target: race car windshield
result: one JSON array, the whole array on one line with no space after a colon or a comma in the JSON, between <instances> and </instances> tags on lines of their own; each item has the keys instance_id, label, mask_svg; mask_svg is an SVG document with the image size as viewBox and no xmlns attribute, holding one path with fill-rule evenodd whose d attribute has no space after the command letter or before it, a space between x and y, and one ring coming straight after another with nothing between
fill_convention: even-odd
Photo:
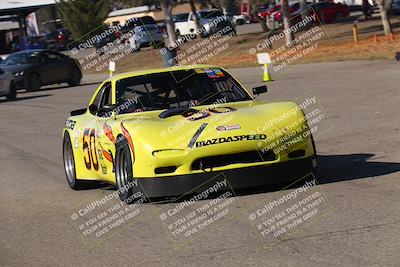
<instances>
[{"instance_id":1,"label":"race car windshield","mask_svg":"<svg viewBox=\"0 0 400 267\"><path fill-rule=\"evenodd\" d=\"M246 91L227 73L223 70L215 68L211 69L198 69L194 70L157 73L122 79L118 81L116 85L117 93L117 105L130 106L120 112L127 113L142 111L170 109L171 108L187 108L200 105L219 104L250 100L252 99Z\"/></svg>"}]
</instances>

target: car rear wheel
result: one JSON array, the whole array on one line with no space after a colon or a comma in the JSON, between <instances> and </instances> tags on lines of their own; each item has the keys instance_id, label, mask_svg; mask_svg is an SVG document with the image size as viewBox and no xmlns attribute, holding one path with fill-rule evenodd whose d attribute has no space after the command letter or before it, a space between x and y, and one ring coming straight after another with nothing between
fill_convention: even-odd
<instances>
[{"instance_id":1,"label":"car rear wheel","mask_svg":"<svg viewBox=\"0 0 400 267\"><path fill-rule=\"evenodd\" d=\"M39 74L37 73L31 73L28 77L28 86L27 91L30 92L36 91L40 89L41 85L41 79Z\"/></svg>"},{"instance_id":2,"label":"car rear wheel","mask_svg":"<svg viewBox=\"0 0 400 267\"><path fill-rule=\"evenodd\" d=\"M165 47L165 42L163 41L159 42L154 42L152 46L154 49L161 49Z\"/></svg>"},{"instance_id":3,"label":"car rear wheel","mask_svg":"<svg viewBox=\"0 0 400 267\"><path fill-rule=\"evenodd\" d=\"M12 82L10 85L10 89L9 94L6 95L6 98L9 100L15 100L17 95L17 90L14 84Z\"/></svg>"},{"instance_id":4,"label":"car rear wheel","mask_svg":"<svg viewBox=\"0 0 400 267\"><path fill-rule=\"evenodd\" d=\"M123 139L117 143L115 161L115 170L116 182L119 196L121 200L128 204L131 196L133 195L132 180L133 182L133 164L130 149L128 143L125 139Z\"/></svg>"},{"instance_id":5,"label":"car rear wheel","mask_svg":"<svg viewBox=\"0 0 400 267\"><path fill-rule=\"evenodd\" d=\"M245 23L246 22L242 19L238 19L236 22L237 25L244 25Z\"/></svg>"},{"instance_id":6,"label":"car rear wheel","mask_svg":"<svg viewBox=\"0 0 400 267\"><path fill-rule=\"evenodd\" d=\"M68 85L71 86L78 86L80 84L81 80L81 74L79 70L75 68L71 71L69 82L68 80Z\"/></svg>"}]
</instances>

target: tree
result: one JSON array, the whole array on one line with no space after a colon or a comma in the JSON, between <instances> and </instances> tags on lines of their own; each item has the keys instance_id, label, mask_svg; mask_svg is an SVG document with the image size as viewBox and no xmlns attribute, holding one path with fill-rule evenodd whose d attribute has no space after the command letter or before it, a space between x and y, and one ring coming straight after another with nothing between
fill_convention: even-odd
<instances>
[{"instance_id":1,"label":"tree","mask_svg":"<svg viewBox=\"0 0 400 267\"><path fill-rule=\"evenodd\" d=\"M191 9L191 11L194 15L193 18L194 16L195 28L195 33L198 34L199 32L200 27L201 27L199 19L196 8L194 1L195 0L189 0L190 5Z\"/></svg>"},{"instance_id":2,"label":"tree","mask_svg":"<svg viewBox=\"0 0 400 267\"><path fill-rule=\"evenodd\" d=\"M107 17L110 11L110 5L108 0L99 0L95 1L83 0L57 0L56 6L63 24L72 34L73 38L77 40L81 38L88 33L92 32L102 26L104 21Z\"/></svg>"},{"instance_id":3,"label":"tree","mask_svg":"<svg viewBox=\"0 0 400 267\"><path fill-rule=\"evenodd\" d=\"M385 0L377 0L376 2L378 6L380 13L381 18L384 30L385 35L390 35L392 32L392 30L388 14L388 11L386 7L389 6L390 8L391 4L390 1L385 6Z\"/></svg>"},{"instance_id":4,"label":"tree","mask_svg":"<svg viewBox=\"0 0 400 267\"><path fill-rule=\"evenodd\" d=\"M264 32L268 32L269 31L268 27L266 23L266 19L262 19L258 17L258 10L260 5L260 1L258 0L254 1L253 2L251 5L251 11L250 13L257 19L261 26L261 27ZM249 14L248 14L249 16L251 15ZM251 0L247 0L249 1Z\"/></svg>"},{"instance_id":5,"label":"tree","mask_svg":"<svg viewBox=\"0 0 400 267\"><path fill-rule=\"evenodd\" d=\"M169 40L169 44L174 44L176 43L175 28L174 22L172 16L172 0L161 0L161 7L164 13L165 17L165 23Z\"/></svg>"},{"instance_id":6,"label":"tree","mask_svg":"<svg viewBox=\"0 0 400 267\"><path fill-rule=\"evenodd\" d=\"M290 45L294 39L294 36L292 32L290 31L289 30L291 26L290 16L291 17L289 10L288 1L289 0L281 0L281 6L283 21L283 28L285 33L286 45Z\"/></svg>"},{"instance_id":7,"label":"tree","mask_svg":"<svg viewBox=\"0 0 400 267\"><path fill-rule=\"evenodd\" d=\"M300 0L299 5L300 3L300 7L301 15L302 19L305 19L307 15L305 11L306 11L308 7L307 2L306 0Z\"/></svg>"},{"instance_id":8,"label":"tree","mask_svg":"<svg viewBox=\"0 0 400 267\"><path fill-rule=\"evenodd\" d=\"M226 12L231 12L231 13L235 11L235 0L220 0L220 4L219 2L221 8L225 9Z\"/></svg>"}]
</instances>

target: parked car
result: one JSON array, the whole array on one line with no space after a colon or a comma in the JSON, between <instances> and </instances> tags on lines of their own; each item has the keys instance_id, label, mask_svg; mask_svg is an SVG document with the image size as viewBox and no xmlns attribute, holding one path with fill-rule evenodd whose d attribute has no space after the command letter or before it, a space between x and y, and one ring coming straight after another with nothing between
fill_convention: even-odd
<instances>
[{"instance_id":1,"label":"parked car","mask_svg":"<svg viewBox=\"0 0 400 267\"><path fill-rule=\"evenodd\" d=\"M246 14L238 15L233 15L233 14L228 12L224 15L228 16L231 21L234 25L241 25L248 24L250 23L250 19Z\"/></svg>"},{"instance_id":2,"label":"parked car","mask_svg":"<svg viewBox=\"0 0 400 267\"><path fill-rule=\"evenodd\" d=\"M121 33L118 27L116 26L111 26L111 27L103 31L102 33L107 33L105 34L101 34L97 35L97 39L95 43L94 44L95 49L101 53L103 52L102 48L107 45L115 42L116 43L120 43L121 39L120 40L121 34Z\"/></svg>"},{"instance_id":3,"label":"parked car","mask_svg":"<svg viewBox=\"0 0 400 267\"><path fill-rule=\"evenodd\" d=\"M267 9L261 10L257 13L258 17L261 19L265 19L273 13L280 10L281 9L281 5L277 4L279 5L276 5Z\"/></svg>"},{"instance_id":4,"label":"parked car","mask_svg":"<svg viewBox=\"0 0 400 267\"><path fill-rule=\"evenodd\" d=\"M301 13L300 7L300 3L298 2L293 2L289 4L289 12L293 17L296 12ZM279 6L279 10L276 11L271 13L269 18L275 21L281 22L282 20L282 15L281 6ZM311 2L307 2L307 5L311 5L313 3Z\"/></svg>"},{"instance_id":5,"label":"parked car","mask_svg":"<svg viewBox=\"0 0 400 267\"><path fill-rule=\"evenodd\" d=\"M396 14L400 14L400 0L393 0L391 10L392 13L398 15Z\"/></svg>"},{"instance_id":6,"label":"parked car","mask_svg":"<svg viewBox=\"0 0 400 267\"><path fill-rule=\"evenodd\" d=\"M309 11L309 15L315 13L321 23L329 23L338 22L349 16L350 13L349 6L345 4L339 3L325 2L321 2L319 3L314 3L309 5L310 9L308 9ZM291 15L293 16L300 15L300 11L296 11L296 12Z\"/></svg>"},{"instance_id":7,"label":"parked car","mask_svg":"<svg viewBox=\"0 0 400 267\"><path fill-rule=\"evenodd\" d=\"M47 50L26 50L11 54L3 61L1 63L0 67L4 72L8 72L14 74L14 83L17 88L23 88L29 91L37 91L41 86L59 83L66 82L71 86L75 86L79 85L82 77L82 74L77 62L72 58L60 53Z\"/></svg>"},{"instance_id":8,"label":"parked car","mask_svg":"<svg viewBox=\"0 0 400 267\"><path fill-rule=\"evenodd\" d=\"M47 47L46 48L50 50L67 50L68 48L68 44L72 42L71 35L70 31L68 29L64 28L60 28L56 30L45 34L45 38L47 43Z\"/></svg>"},{"instance_id":9,"label":"parked car","mask_svg":"<svg viewBox=\"0 0 400 267\"><path fill-rule=\"evenodd\" d=\"M161 48L165 46L163 33L156 23L153 17L149 16L143 16L145 17L140 17L136 20L132 20L125 28L123 31L124 33L128 29L131 31L132 35L128 40L131 48L133 51L137 51L142 48L151 46L156 49Z\"/></svg>"},{"instance_id":10,"label":"parked car","mask_svg":"<svg viewBox=\"0 0 400 267\"><path fill-rule=\"evenodd\" d=\"M45 36L44 35L40 35L38 36L25 36L21 37L20 42L19 49L21 50L40 49L46 49L47 45Z\"/></svg>"},{"instance_id":11,"label":"parked car","mask_svg":"<svg viewBox=\"0 0 400 267\"><path fill-rule=\"evenodd\" d=\"M201 11L197 12L200 21L200 25L202 28L200 32L200 36L204 38L209 36L220 31L228 26L232 29L224 33L227 34L233 33L236 34L236 28L229 17L218 10L210 10L208 11ZM195 28L194 13L183 13L183 14L174 15L173 19L175 23L175 29L178 36L198 34L195 32Z\"/></svg>"},{"instance_id":12,"label":"parked car","mask_svg":"<svg viewBox=\"0 0 400 267\"><path fill-rule=\"evenodd\" d=\"M0 71L0 96L5 96L8 100L12 100L16 99L17 93L17 92L16 88L13 82L13 77L14 77L12 73L4 72L1 68Z\"/></svg>"}]
</instances>

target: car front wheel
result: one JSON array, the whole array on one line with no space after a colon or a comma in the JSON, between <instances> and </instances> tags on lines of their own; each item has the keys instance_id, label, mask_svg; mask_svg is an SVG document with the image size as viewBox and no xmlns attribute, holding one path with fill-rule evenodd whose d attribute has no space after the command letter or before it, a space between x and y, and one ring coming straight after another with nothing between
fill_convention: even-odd
<instances>
[{"instance_id":1,"label":"car front wheel","mask_svg":"<svg viewBox=\"0 0 400 267\"><path fill-rule=\"evenodd\" d=\"M68 80L68 85L72 87L73 86L78 86L80 84L81 80L81 75L79 70L75 68L71 71L69 82Z\"/></svg>"},{"instance_id":2,"label":"car front wheel","mask_svg":"<svg viewBox=\"0 0 400 267\"><path fill-rule=\"evenodd\" d=\"M87 186L87 182L82 180L77 180L76 178L76 174L75 161L72 147L71 140L69 133L66 131L64 135L63 142L63 156L64 168L68 184L73 190L83 189Z\"/></svg>"},{"instance_id":3,"label":"car front wheel","mask_svg":"<svg viewBox=\"0 0 400 267\"><path fill-rule=\"evenodd\" d=\"M15 100L17 95L17 91L16 87L12 82L10 85L10 89L9 94L6 95L6 98L9 100Z\"/></svg>"},{"instance_id":4,"label":"car front wheel","mask_svg":"<svg viewBox=\"0 0 400 267\"><path fill-rule=\"evenodd\" d=\"M41 79L39 74L34 72L35 73L31 73L28 77L28 84L27 91L30 92L36 91L40 89L41 85Z\"/></svg>"},{"instance_id":5,"label":"car front wheel","mask_svg":"<svg viewBox=\"0 0 400 267\"><path fill-rule=\"evenodd\" d=\"M132 184L133 178L133 164L130 149L128 143L125 139L123 139L117 143L115 161L115 175L118 192L118 194L121 200L128 204L131 203L130 198L133 194L133 182Z\"/></svg>"}]
</instances>

